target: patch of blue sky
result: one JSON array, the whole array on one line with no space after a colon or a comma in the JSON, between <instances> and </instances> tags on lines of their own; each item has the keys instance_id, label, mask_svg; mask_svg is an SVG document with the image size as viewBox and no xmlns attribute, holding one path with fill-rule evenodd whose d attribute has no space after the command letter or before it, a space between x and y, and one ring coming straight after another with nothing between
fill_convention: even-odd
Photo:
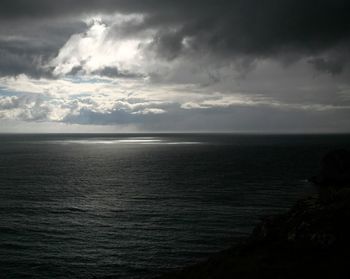
<instances>
[{"instance_id":1,"label":"patch of blue sky","mask_svg":"<svg viewBox=\"0 0 350 279\"><path fill-rule=\"evenodd\" d=\"M72 94L69 95L69 98L72 99L82 97L89 97L93 94L89 93L83 92L82 93Z\"/></svg>"},{"instance_id":2,"label":"patch of blue sky","mask_svg":"<svg viewBox=\"0 0 350 279\"><path fill-rule=\"evenodd\" d=\"M86 83L90 84L103 83L110 83L114 82L110 79L106 78L95 77L77 76L69 76L71 77L66 77L63 79L73 83L78 84Z\"/></svg>"},{"instance_id":3,"label":"patch of blue sky","mask_svg":"<svg viewBox=\"0 0 350 279\"><path fill-rule=\"evenodd\" d=\"M24 93L13 91L8 90L6 87L0 85L0 96L16 96L23 95L26 93Z\"/></svg>"},{"instance_id":4,"label":"patch of blue sky","mask_svg":"<svg viewBox=\"0 0 350 279\"><path fill-rule=\"evenodd\" d=\"M52 100L52 97L44 94L34 94L25 92L15 91L11 91L7 89L4 87L0 86L0 97L14 97L12 96L21 97L25 96L29 97L40 96L40 99L45 101L46 100Z\"/></svg>"}]
</instances>

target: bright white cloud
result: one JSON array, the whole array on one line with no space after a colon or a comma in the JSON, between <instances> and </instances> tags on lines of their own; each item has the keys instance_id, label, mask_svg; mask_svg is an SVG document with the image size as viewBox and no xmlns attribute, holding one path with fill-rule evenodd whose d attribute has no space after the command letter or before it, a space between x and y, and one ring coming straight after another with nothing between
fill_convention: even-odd
<instances>
[{"instance_id":1,"label":"bright white cloud","mask_svg":"<svg viewBox=\"0 0 350 279\"><path fill-rule=\"evenodd\" d=\"M294 103L284 103L265 96L257 95L232 94L228 95L224 94L216 93L207 97L202 100L195 102L187 102L181 105L182 108L187 109L201 109L224 108L233 108L239 106L257 106L263 106L270 107L278 109L300 110L319 111L331 110L344 109L350 109L350 105L341 105L319 104L312 103L308 104Z\"/></svg>"},{"instance_id":2,"label":"bright white cloud","mask_svg":"<svg viewBox=\"0 0 350 279\"><path fill-rule=\"evenodd\" d=\"M202 110L234 109L240 107L266 107L279 110L291 110L320 111L350 109L348 105L337 105L308 103L310 104L285 103L263 95L236 93L225 94L220 92L213 93L198 89L195 85L174 86L170 85L161 85L153 86L144 80L120 80L89 78L80 79L34 80L22 75L16 78L1 78L2 89L12 92L13 96L0 95L0 118L10 120L68 122L90 121L95 122L90 118L86 119L87 115L91 116L98 115L101 123L105 121L109 123L130 123L142 121L142 117L153 115L163 115L174 111L181 116L181 111ZM106 120L102 120L105 115Z\"/></svg>"},{"instance_id":3,"label":"bright white cloud","mask_svg":"<svg viewBox=\"0 0 350 279\"><path fill-rule=\"evenodd\" d=\"M68 74L77 69L78 69L89 75L97 71L102 70L106 67L112 67L117 69L122 72L142 73L142 64L144 64L144 58L140 46L144 41L138 39L112 38L108 37L111 26L108 26L99 19L95 19L91 20L89 29L84 33L72 35L66 43L60 50L57 56L51 62L48 66L54 68L53 73L57 76L63 76Z\"/></svg>"}]
</instances>

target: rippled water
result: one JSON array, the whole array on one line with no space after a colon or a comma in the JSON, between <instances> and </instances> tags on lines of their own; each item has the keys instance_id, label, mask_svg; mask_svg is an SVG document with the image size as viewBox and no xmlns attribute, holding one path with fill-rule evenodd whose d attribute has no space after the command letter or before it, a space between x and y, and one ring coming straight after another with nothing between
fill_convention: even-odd
<instances>
[{"instance_id":1,"label":"rippled water","mask_svg":"<svg viewBox=\"0 0 350 279\"><path fill-rule=\"evenodd\" d=\"M203 259L212 252L225 248L250 232L261 216L283 211L299 198L314 190L305 180L317 170L320 157L328 150L337 147L349 147L349 136L250 136L216 135L174 135L1 135L0 142L0 278L148 278L168 270Z\"/></svg>"}]
</instances>

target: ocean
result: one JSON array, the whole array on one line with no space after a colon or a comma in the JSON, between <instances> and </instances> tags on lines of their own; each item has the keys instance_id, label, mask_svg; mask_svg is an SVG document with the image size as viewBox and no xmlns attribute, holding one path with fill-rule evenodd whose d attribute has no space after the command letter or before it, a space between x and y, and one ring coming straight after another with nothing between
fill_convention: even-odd
<instances>
[{"instance_id":1,"label":"ocean","mask_svg":"<svg viewBox=\"0 0 350 279\"><path fill-rule=\"evenodd\" d=\"M244 135L222 134L87 134L0 135L0 278L151 278L162 273L202 260L212 253L229 247L248 235L263 216L284 212L297 200L315 192L314 187L306 180L317 172L322 157L328 150L350 147L350 135Z\"/></svg>"}]
</instances>

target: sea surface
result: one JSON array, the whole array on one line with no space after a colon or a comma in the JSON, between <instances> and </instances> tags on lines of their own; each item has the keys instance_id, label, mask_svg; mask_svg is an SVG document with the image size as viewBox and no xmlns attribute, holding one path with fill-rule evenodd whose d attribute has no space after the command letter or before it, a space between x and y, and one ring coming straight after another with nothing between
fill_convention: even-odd
<instances>
[{"instance_id":1,"label":"sea surface","mask_svg":"<svg viewBox=\"0 0 350 279\"><path fill-rule=\"evenodd\" d=\"M148 278L206 258L211 253L227 248L249 234L255 225L264 216L286 211L295 201L316 191L306 180L316 173L319 167L320 158L330 149L350 147L350 135L293 135L287 136L267 135L145 134L53 134L49 135L0 135L0 278Z\"/></svg>"}]
</instances>

